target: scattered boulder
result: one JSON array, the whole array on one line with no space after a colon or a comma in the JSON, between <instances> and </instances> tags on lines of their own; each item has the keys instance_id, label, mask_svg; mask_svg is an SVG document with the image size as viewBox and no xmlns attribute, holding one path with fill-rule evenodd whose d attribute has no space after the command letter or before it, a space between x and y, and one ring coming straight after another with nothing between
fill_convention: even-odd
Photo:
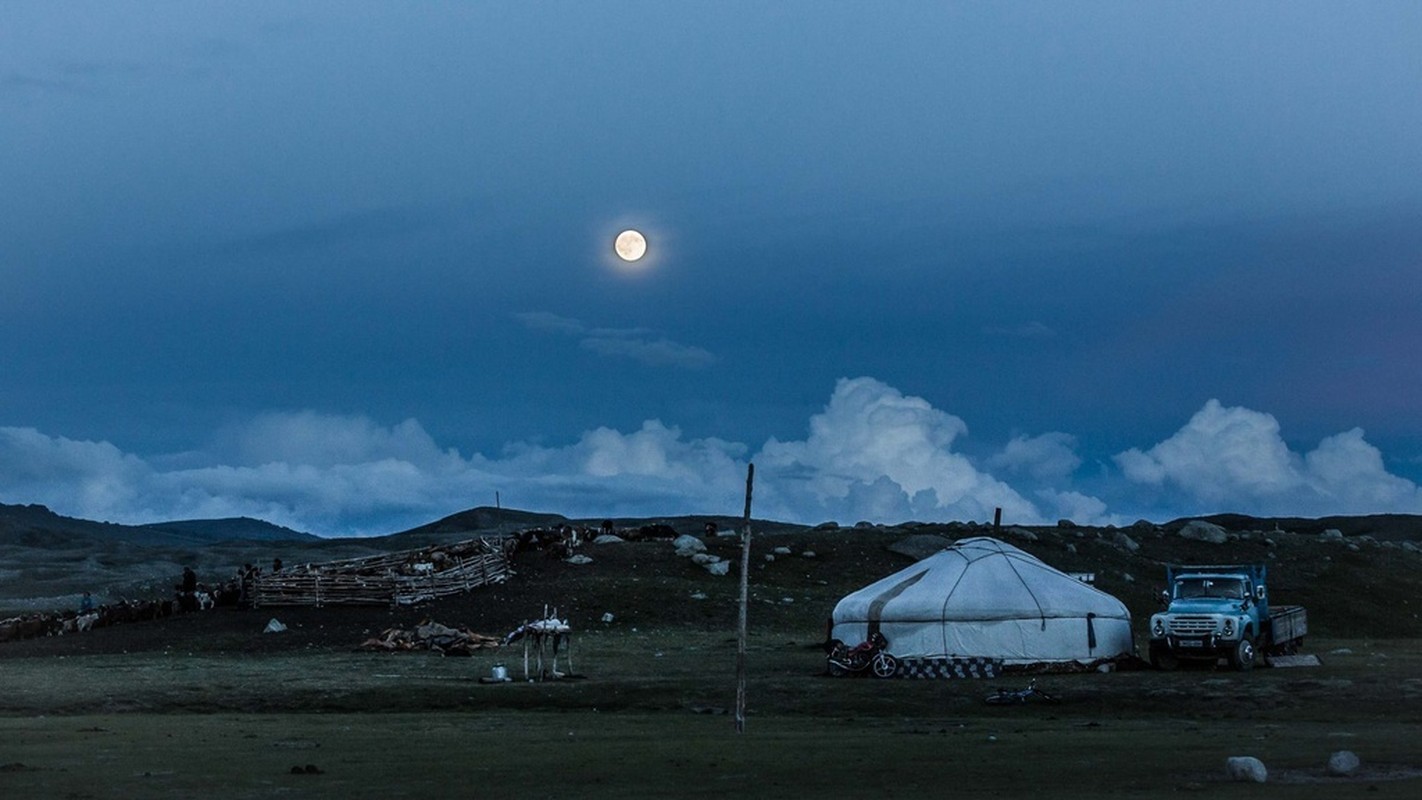
<instances>
[{"instance_id":1,"label":"scattered boulder","mask_svg":"<svg viewBox=\"0 0 1422 800\"><path fill-rule=\"evenodd\" d=\"M917 561L939 552L952 544L952 540L934 534L913 534L886 546L886 550ZM786 555L791 552L788 548L784 548ZM779 553L782 548L776 548L775 552Z\"/></svg>"},{"instance_id":2,"label":"scattered boulder","mask_svg":"<svg viewBox=\"0 0 1422 800\"><path fill-rule=\"evenodd\" d=\"M1034 542L1039 540L1039 537L1033 532L1023 528L1015 526L1012 526L1007 528L1003 529L1003 533L1007 534L1020 539Z\"/></svg>"},{"instance_id":3,"label":"scattered boulder","mask_svg":"<svg viewBox=\"0 0 1422 800\"><path fill-rule=\"evenodd\" d=\"M627 541L621 537L614 534L600 534L592 540L592 544L601 545L623 543Z\"/></svg>"},{"instance_id":4,"label":"scattered boulder","mask_svg":"<svg viewBox=\"0 0 1422 800\"><path fill-rule=\"evenodd\" d=\"M1326 771L1328 775L1336 777L1349 777L1355 774L1360 766L1360 759L1354 752L1342 749L1331 754L1327 762Z\"/></svg>"},{"instance_id":5,"label":"scattered boulder","mask_svg":"<svg viewBox=\"0 0 1422 800\"><path fill-rule=\"evenodd\" d=\"M1227 542L1229 538L1228 533L1220 526L1201 520L1193 520L1178 530L1178 535L1183 538L1215 544L1222 544Z\"/></svg>"},{"instance_id":6,"label":"scattered boulder","mask_svg":"<svg viewBox=\"0 0 1422 800\"><path fill-rule=\"evenodd\" d=\"M804 558L813 559L817 557L816 551L806 550L800 555Z\"/></svg>"},{"instance_id":7,"label":"scattered boulder","mask_svg":"<svg viewBox=\"0 0 1422 800\"><path fill-rule=\"evenodd\" d=\"M272 618L267 624L263 632L264 633L278 633L287 631L288 627L275 618Z\"/></svg>"},{"instance_id":8,"label":"scattered boulder","mask_svg":"<svg viewBox=\"0 0 1422 800\"><path fill-rule=\"evenodd\" d=\"M1077 526L1075 522L1069 519L1059 519L1057 523L1057 527L1067 529L1076 528Z\"/></svg>"},{"instance_id":9,"label":"scattered boulder","mask_svg":"<svg viewBox=\"0 0 1422 800\"><path fill-rule=\"evenodd\" d=\"M719 561L717 562L704 565L704 567L710 574L718 576L724 576L728 574L730 566L730 561Z\"/></svg>"},{"instance_id":10,"label":"scattered boulder","mask_svg":"<svg viewBox=\"0 0 1422 800\"><path fill-rule=\"evenodd\" d=\"M1136 552L1140 549L1140 545L1132 538L1123 532L1118 530L1113 534L1112 541L1118 547L1132 553Z\"/></svg>"},{"instance_id":11,"label":"scattered boulder","mask_svg":"<svg viewBox=\"0 0 1422 800\"><path fill-rule=\"evenodd\" d=\"M1065 548L1068 553L1075 554L1078 552L1076 545L1071 543L1067 543Z\"/></svg>"},{"instance_id":12,"label":"scattered boulder","mask_svg":"<svg viewBox=\"0 0 1422 800\"><path fill-rule=\"evenodd\" d=\"M1247 782L1266 783L1268 775L1267 767L1258 758L1246 756L1227 757L1225 767L1226 773L1230 779L1239 782Z\"/></svg>"},{"instance_id":13,"label":"scattered boulder","mask_svg":"<svg viewBox=\"0 0 1422 800\"><path fill-rule=\"evenodd\" d=\"M700 565L714 564L722 560L720 556L708 553L696 553L691 556L693 563Z\"/></svg>"},{"instance_id":14,"label":"scattered boulder","mask_svg":"<svg viewBox=\"0 0 1422 800\"><path fill-rule=\"evenodd\" d=\"M576 565L584 565L594 562L591 557L581 554L575 554L565 559L564 558L565 563Z\"/></svg>"},{"instance_id":15,"label":"scattered boulder","mask_svg":"<svg viewBox=\"0 0 1422 800\"><path fill-rule=\"evenodd\" d=\"M838 523L833 521L827 521L815 526L815 530L836 530L840 527Z\"/></svg>"},{"instance_id":16,"label":"scattered boulder","mask_svg":"<svg viewBox=\"0 0 1422 800\"><path fill-rule=\"evenodd\" d=\"M677 555L685 557L706 551L706 545L699 538L689 535L682 535L671 541Z\"/></svg>"},{"instance_id":17,"label":"scattered boulder","mask_svg":"<svg viewBox=\"0 0 1422 800\"><path fill-rule=\"evenodd\" d=\"M1326 529L1318 536L1321 541L1341 542L1344 538L1343 533L1338 529Z\"/></svg>"},{"instance_id":18,"label":"scattered boulder","mask_svg":"<svg viewBox=\"0 0 1422 800\"><path fill-rule=\"evenodd\" d=\"M776 555L791 555L792 551L789 547L783 546L777 546L771 551Z\"/></svg>"}]
</instances>

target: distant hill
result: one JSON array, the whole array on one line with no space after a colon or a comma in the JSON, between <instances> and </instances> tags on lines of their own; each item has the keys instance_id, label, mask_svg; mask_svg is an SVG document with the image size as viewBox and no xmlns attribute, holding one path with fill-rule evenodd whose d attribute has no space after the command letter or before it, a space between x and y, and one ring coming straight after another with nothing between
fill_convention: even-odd
<instances>
[{"instance_id":1,"label":"distant hill","mask_svg":"<svg viewBox=\"0 0 1422 800\"><path fill-rule=\"evenodd\" d=\"M568 518L558 514L534 512L482 506L453 514L427 524L381 538L398 542L422 541L431 536L454 534L469 534L510 532L528 528L560 525L569 522Z\"/></svg>"},{"instance_id":2,"label":"distant hill","mask_svg":"<svg viewBox=\"0 0 1422 800\"><path fill-rule=\"evenodd\" d=\"M237 540L246 541L310 541L322 538L311 534L301 532L261 520L247 517L216 519L171 521L138 526L148 530L185 536L196 536L209 541Z\"/></svg>"},{"instance_id":3,"label":"distant hill","mask_svg":"<svg viewBox=\"0 0 1422 800\"><path fill-rule=\"evenodd\" d=\"M43 505L0 505L0 544L57 549L79 547L118 542L147 546L200 546L230 540L265 541L309 541L319 538L251 518L175 521L135 526L85 520L58 515Z\"/></svg>"}]
</instances>

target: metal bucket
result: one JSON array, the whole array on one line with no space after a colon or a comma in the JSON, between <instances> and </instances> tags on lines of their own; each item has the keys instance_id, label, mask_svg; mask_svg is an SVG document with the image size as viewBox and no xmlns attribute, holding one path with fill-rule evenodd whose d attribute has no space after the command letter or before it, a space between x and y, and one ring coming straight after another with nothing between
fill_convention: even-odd
<instances>
[{"instance_id":1,"label":"metal bucket","mask_svg":"<svg viewBox=\"0 0 1422 800\"><path fill-rule=\"evenodd\" d=\"M491 670L491 678L496 681L508 681L508 674L505 665L501 664L494 664Z\"/></svg>"}]
</instances>

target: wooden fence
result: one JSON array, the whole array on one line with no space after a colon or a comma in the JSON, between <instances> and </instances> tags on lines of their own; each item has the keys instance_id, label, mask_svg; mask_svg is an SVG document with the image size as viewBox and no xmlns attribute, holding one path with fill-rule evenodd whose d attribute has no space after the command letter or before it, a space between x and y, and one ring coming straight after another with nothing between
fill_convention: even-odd
<instances>
[{"instance_id":1,"label":"wooden fence","mask_svg":"<svg viewBox=\"0 0 1422 800\"><path fill-rule=\"evenodd\" d=\"M302 565L260 576L255 583L253 601L256 606L407 605L465 592L490 583L503 582L511 572L502 547L483 539L472 539L462 542L361 558Z\"/></svg>"}]
</instances>

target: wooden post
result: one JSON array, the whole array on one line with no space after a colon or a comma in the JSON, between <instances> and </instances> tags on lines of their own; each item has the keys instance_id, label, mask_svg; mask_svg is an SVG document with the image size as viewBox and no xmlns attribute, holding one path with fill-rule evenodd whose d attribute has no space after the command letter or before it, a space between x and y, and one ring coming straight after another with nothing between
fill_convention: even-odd
<instances>
[{"instance_id":1,"label":"wooden post","mask_svg":"<svg viewBox=\"0 0 1422 800\"><path fill-rule=\"evenodd\" d=\"M754 464L750 463L747 474L742 535L742 549L740 571L737 664L737 684L735 718L735 732L744 733L746 706L746 672L748 581L751 546L751 510L754 472Z\"/></svg>"}]
</instances>

